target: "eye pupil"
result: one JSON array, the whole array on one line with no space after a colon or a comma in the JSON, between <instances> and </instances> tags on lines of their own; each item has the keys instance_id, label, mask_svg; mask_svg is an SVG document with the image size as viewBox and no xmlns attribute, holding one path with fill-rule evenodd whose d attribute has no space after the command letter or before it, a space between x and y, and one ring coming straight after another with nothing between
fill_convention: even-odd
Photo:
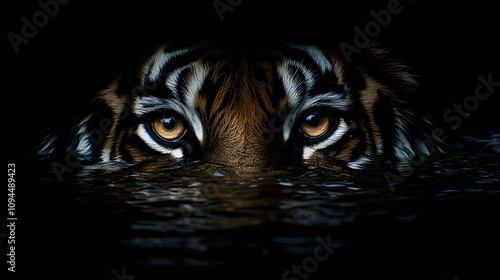
<instances>
[{"instance_id":1,"label":"eye pupil","mask_svg":"<svg viewBox=\"0 0 500 280\"><path fill-rule=\"evenodd\" d=\"M177 121L175 117L171 116L170 117L166 117L161 119L161 122L163 126L166 130L171 130L175 128L177 124Z\"/></svg>"},{"instance_id":2,"label":"eye pupil","mask_svg":"<svg viewBox=\"0 0 500 280\"><path fill-rule=\"evenodd\" d=\"M318 115L318 113L313 113L309 115L305 118L306 125L307 124L309 127L314 128L319 126L321 121Z\"/></svg>"}]
</instances>

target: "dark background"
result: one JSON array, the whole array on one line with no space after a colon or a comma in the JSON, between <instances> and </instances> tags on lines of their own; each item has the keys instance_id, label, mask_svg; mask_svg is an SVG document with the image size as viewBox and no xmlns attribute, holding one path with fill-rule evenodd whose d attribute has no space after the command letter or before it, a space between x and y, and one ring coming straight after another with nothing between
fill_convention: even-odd
<instances>
[{"instance_id":1,"label":"dark background","mask_svg":"<svg viewBox=\"0 0 500 280\"><path fill-rule=\"evenodd\" d=\"M19 45L19 51L16 55L6 36L10 31L21 35L22 16L32 20L33 15L41 9L36 1L20 1L3 8L5 53L7 57L4 74L7 100L6 121L8 129L5 135L16 144L23 142L22 150L11 150L16 157L29 157L38 140L39 131L48 125L66 120L84 107L93 94L111 81L118 72L131 70L164 41L217 37L228 38L289 38L306 42L326 42L337 46L342 41L353 44L355 25L362 29L372 20L371 10L387 9L388 1L256 1L244 0L231 11L226 11L222 22L211 1L74 1L59 6L59 10L27 43ZM500 81L498 45L499 34L498 9L492 2L483 1L444 3L405 0L400 2L403 12L393 16L388 26L382 29L376 39L380 44L393 50L395 56L413 68L413 72L420 76L421 93L427 107L438 126L444 128L448 135L470 135L484 137L497 128L500 114L498 92L494 93L473 112L456 131L450 129L452 123L443 122L443 113L455 103L462 104L465 97L473 94L480 75L487 77L491 72L494 80Z\"/></svg>"}]
</instances>

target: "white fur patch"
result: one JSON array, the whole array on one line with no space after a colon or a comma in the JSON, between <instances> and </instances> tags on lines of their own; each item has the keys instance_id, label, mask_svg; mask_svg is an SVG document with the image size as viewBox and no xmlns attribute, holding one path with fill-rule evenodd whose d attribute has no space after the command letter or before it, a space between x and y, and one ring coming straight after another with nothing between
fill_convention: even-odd
<instances>
[{"instance_id":1,"label":"white fur patch","mask_svg":"<svg viewBox=\"0 0 500 280\"><path fill-rule=\"evenodd\" d=\"M329 92L317 95L309 98L303 102L301 106L299 111L303 112L313 106L323 106L335 108L342 111L347 111L348 103L342 94L337 94L333 92Z\"/></svg>"},{"instance_id":2,"label":"white fur patch","mask_svg":"<svg viewBox=\"0 0 500 280\"><path fill-rule=\"evenodd\" d=\"M294 60L289 60L279 66L277 69L278 74L281 79L286 93L289 98L290 103L292 107L297 105L300 101L302 97L306 95L311 90L314 85L315 81L315 76L314 72L307 68L302 64ZM300 79L296 72L292 72L290 65L294 66L300 70L305 78L305 80ZM303 83L305 87L305 92L300 92L300 85Z\"/></svg>"},{"instance_id":3,"label":"white fur patch","mask_svg":"<svg viewBox=\"0 0 500 280\"><path fill-rule=\"evenodd\" d=\"M300 85L299 81L296 81L297 79L289 70L286 63L282 65L277 69L277 70L280 77L283 83L284 88L285 92L288 96L291 107L296 107L299 103L301 98L301 94L299 91L299 85Z\"/></svg>"},{"instance_id":4,"label":"white fur patch","mask_svg":"<svg viewBox=\"0 0 500 280\"><path fill-rule=\"evenodd\" d=\"M369 158L367 157L360 157L360 158L352 162L347 163L347 166L352 169L356 169L357 170L362 169L366 166L365 165L371 162Z\"/></svg>"},{"instance_id":5,"label":"white fur patch","mask_svg":"<svg viewBox=\"0 0 500 280\"><path fill-rule=\"evenodd\" d=\"M85 123L79 127L79 128L75 137L76 137L76 147L74 150L79 156L86 157L91 155L92 151L92 145L89 139L89 135L87 131Z\"/></svg>"},{"instance_id":6,"label":"white fur patch","mask_svg":"<svg viewBox=\"0 0 500 280\"><path fill-rule=\"evenodd\" d=\"M208 70L200 64L202 63L197 62L192 65L192 71L184 85L183 90L183 94L185 98L185 103L190 109L194 110L195 104L195 98L201 89L208 74Z\"/></svg>"},{"instance_id":7,"label":"white fur patch","mask_svg":"<svg viewBox=\"0 0 500 280\"><path fill-rule=\"evenodd\" d=\"M406 127L400 117L396 117L396 134L395 153L396 157L400 159L401 160L408 160L416 156L409 141L406 135L407 135L406 131Z\"/></svg>"},{"instance_id":8,"label":"white fur patch","mask_svg":"<svg viewBox=\"0 0 500 280\"><path fill-rule=\"evenodd\" d=\"M137 116L141 116L145 114L164 109L166 109L178 111L178 105L170 100L169 99L161 98L154 96L138 96L135 100L134 108L134 112Z\"/></svg>"},{"instance_id":9,"label":"white fur patch","mask_svg":"<svg viewBox=\"0 0 500 280\"><path fill-rule=\"evenodd\" d=\"M59 137L60 136L53 132L50 132L43 138L40 144L39 149L36 153L41 157L47 157L51 156L54 151L56 147L55 143L56 141Z\"/></svg>"}]
</instances>

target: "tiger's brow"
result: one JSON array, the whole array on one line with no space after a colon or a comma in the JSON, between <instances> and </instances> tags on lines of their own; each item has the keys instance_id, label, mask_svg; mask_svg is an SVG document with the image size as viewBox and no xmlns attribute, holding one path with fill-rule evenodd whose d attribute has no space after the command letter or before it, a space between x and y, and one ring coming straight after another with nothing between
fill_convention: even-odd
<instances>
[{"instance_id":1,"label":"tiger's brow","mask_svg":"<svg viewBox=\"0 0 500 280\"><path fill-rule=\"evenodd\" d=\"M190 49L182 49L171 52L165 52L164 50L164 46L157 51L157 53L152 57L154 57L154 61L150 67L149 72L148 78L150 81L154 81L158 79L161 73L161 69L173 58L180 55L187 53Z\"/></svg>"},{"instance_id":2,"label":"tiger's brow","mask_svg":"<svg viewBox=\"0 0 500 280\"><path fill-rule=\"evenodd\" d=\"M172 110L178 112L182 112L181 108L177 102L173 102L173 100L154 96L140 96L135 98L134 113L138 116L145 115L156 111L165 110Z\"/></svg>"},{"instance_id":3,"label":"tiger's brow","mask_svg":"<svg viewBox=\"0 0 500 280\"><path fill-rule=\"evenodd\" d=\"M327 93L318 94L307 99L303 102L300 106L299 112L307 110L309 108L317 106L324 106L334 108L341 111L348 111L348 101L345 94L341 93L329 92L325 92Z\"/></svg>"}]
</instances>

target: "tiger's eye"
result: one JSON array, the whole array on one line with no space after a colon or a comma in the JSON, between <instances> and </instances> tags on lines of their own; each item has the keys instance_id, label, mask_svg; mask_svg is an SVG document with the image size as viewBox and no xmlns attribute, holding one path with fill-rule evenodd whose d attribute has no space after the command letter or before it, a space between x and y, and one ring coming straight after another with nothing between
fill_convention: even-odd
<instances>
[{"instance_id":1,"label":"tiger's eye","mask_svg":"<svg viewBox=\"0 0 500 280\"><path fill-rule=\"evenodd\" d=\"M174 116L168 116L166 117L162 117L155 120L153 124L153 127L156 133L162 138L170 141L175 140L181 137L184 133L186 129L184 123L179 119Z\"/></svg>"},{"instance_id":2,"label":"tiger's eye","mask_svg":"<svg viewBox=\"0 0 500 280\"><path fill-rule=\"evenodd\" d=\"M314 112L309 114L304 118L300 124L300 129L306 136L311 137L318 137L325 133L328 129L330 125L330 120L325 114Z\"/></svg>"}]
</instances>

